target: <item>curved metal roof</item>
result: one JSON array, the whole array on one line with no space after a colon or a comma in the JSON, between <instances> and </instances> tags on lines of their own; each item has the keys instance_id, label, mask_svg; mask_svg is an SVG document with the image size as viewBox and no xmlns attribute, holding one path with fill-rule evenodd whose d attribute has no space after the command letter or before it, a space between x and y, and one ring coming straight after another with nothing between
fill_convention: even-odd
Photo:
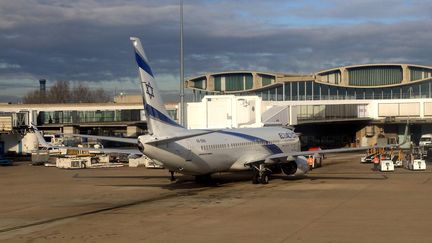
<instances>
[{"instance_id":1,"label":"curved metal roof","mask_svg":"<svg viewBox=\"0 0 432 243\"><path fill-rule=\"evenodd\" d=\"M402 86L411 83L420 82L426 80L432 79L432 66L409 64L383 63L378 63L374 64L363 64L344 66L319 71L313 74L306 75L304 74L295 74L261 71L240 70L209 73L191 78L186 81L187 87L193 89L214 92L221 92L218 90L214 90L214 85L211 80L218 76L237 74L250 74L253 78L253 87L249 89L222 91L227 93L250 92L288 82L303 81L311 81L336 86L359 88L386 87ZM203 88L193 86L194 81L202 81L203 79L206 83ZM262 81L264 76L271 76L275 79L270 83ZM367 73L356 73L356 71L359 71ZM381 71L379 67L383 67Z\"/></svg>"}]
</instances>

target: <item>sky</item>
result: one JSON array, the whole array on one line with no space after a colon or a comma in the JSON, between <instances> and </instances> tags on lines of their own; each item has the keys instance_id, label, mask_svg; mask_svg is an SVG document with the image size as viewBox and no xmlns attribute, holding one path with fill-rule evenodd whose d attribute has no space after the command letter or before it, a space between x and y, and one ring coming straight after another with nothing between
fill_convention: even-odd
<instances>
[{"instance_id":1,"label":"sky","mask_svg":"<svg viewBox=\"0 0 432 243\"><path fill-rule=\"evenodd\" d=\"M432 65L432 0L329 0L325 1L311 0L296 1L292 0L184 0L184 33L185 77L190 78L206 73L234 70L250 70L308 74L339 66L370 63L403 63ZM74 84L81 82L93 88L103 88L112 94L117 93L138 94L140 89L129 35L140 37L160 88L173 99L178 98L179 80L179 0L0 0L0 102L19 102L27 92L38 89L38 79L46 79L48 87L58 80L65 80Z\"/></svg>"}]
</instances>

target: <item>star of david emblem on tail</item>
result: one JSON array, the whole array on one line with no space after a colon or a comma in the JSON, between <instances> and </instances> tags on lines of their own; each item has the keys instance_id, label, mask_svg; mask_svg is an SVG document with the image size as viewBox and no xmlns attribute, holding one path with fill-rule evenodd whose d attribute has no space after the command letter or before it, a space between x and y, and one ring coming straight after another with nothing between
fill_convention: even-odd
<instances>
[{"instance_id":1,"label":"star of david emblem on tail","mask_svg":"<svg viewBox=\"0 0 432 243\"><path fill-rule=\"evenodd\" d=\"M154 90L152 86L148 83L145 83L146 90L146 94L148 94L151 100L154 96Z\"/></svg>"}]
</instances>

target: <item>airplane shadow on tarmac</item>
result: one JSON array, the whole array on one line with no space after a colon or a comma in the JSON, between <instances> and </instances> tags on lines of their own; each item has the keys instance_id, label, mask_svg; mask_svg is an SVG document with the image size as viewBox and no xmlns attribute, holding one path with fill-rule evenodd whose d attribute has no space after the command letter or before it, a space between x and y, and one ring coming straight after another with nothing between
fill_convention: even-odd
<instances>
[{"instance_id":1,"label":"airplane shadow on tarmac","mask_svg":"<svg viewBox=\"0 0 432 243\"><path fill-rule=\"evenodd\" d=\"M151 179L165 179L167 180L159 183L120 184L122 183L114 184L110 180L110 184L100 184L97 186L127 187L155 187L168 190L194 189L226 186L231 183L250 181L252 176L250 171L245 172L225 173L219 173L212 175L212 179L213 180L199 183L195 181L193 176L182 175L177 177L176 181L172 182L169 181L169 176L125 176L121 175L117 176L116 175L102 176L81 176L77 173L72 178L86 179L115 179L140 179L146 180ZM331 175L314 175L292 176L288 176L280 174L271 175L271 179L278 179L287 181L316 180L386 180L389 178L385 175L380 174L361 176Z\"/></svg>"},{"instance_id":2,"label":"airplane shadow on tarmac","mask_svg":"<svg viewBox=\"0 0 432 243\"><path fill-rule=\"evenodd\" d=\"M385 175L379 174L375 174L359 176L348 176L345 174L340 173L342 174L340 175L324 175L308 174L300 176L296 176L276 175L272 175L271 179L277 179L293 181L300 180L386 180L389 178Z\"/></svg>"},{"instance_id":3,"label":"airplane shadow on tarmac","mask_svg":"<svg viewBox=\"0 0 432 243\"><path fill-rule=\"evenodd\" d=\"M73 178L82 179L112 179L110 184L99 184L98 186L130 187L158 187L164 189L172 190L181 189L192 189L214 187L218 187L230 183L242 181L246 181L250 180L251 176L251 172L239 172L235 173L219 173L212 175L212 179L209 181L200 182L196 182L193 176L183 175L177 175L176 178L177 178L173 183L169 179L169 175L165 176L151 176L146 175L140 176L110 175L104 176L82 176L78 173L73 176ZM167 179L162 182L158 183L130 184L131 183L125 184L113 184L111 183L117 179L136 179L142 180L159 179Z\"/></svg>"},{"instance_id":4,"label":"airplane shadow on tarmac","mask_svg":"<svg viewBox=\"0 0 432 243\"><path fill-rule=\"evenodd\" d=\"M387 180L388 178L387 176L383 175L378 175L375 177L365 177L339 176L319 176L307 177L304 179L317 180Z\"/></svg>"},{"instance_id":5,"label":"airplane shadow on tarmac","mask_svg":"<svg viewBox=\"0 0 432 243\"><path fill-rule=\"evenodd\" d=\"M153 179L166 178L170 178L167 176L125 176L121 175L105 176L82 176L78 173L74 175L73 178L88 179Z\"/></svg>"}]
</instances>

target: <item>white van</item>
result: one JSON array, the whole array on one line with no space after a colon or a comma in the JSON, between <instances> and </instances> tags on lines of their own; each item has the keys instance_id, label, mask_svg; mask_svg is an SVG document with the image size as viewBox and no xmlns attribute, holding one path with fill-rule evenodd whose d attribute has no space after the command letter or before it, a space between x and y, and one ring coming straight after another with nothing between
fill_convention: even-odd
<instances>
[{"instance_id":1,"label":"white van","mask_svg":"<svg viewBox=\"0 0 432 243\"><path fill-rule=\"evenodd\" d=\"M431 144L432 142L432 134L425 134L421 136L419 144L419 147L423 147L427 144Z\"/></svg>"}]
</instances>

